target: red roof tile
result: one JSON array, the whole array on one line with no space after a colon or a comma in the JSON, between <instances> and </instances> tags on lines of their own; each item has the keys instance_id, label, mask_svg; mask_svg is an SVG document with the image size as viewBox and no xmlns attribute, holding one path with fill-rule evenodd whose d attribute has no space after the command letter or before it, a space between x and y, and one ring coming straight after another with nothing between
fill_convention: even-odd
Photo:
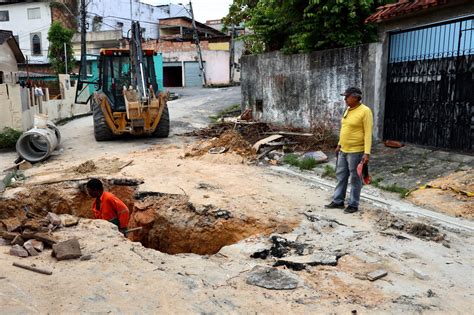
<instances>
[{"instance_id":1,"label":"red roof tile","mask_svg":"<svg viewBox=\"0 0 474 315\"><path fill-rule=\"evenodd\" d=\"M368 23L372 22L376 23L393 18L397 16L403 15L417 11L418 11L444 4L448 1L446 0L401 0L396 3L388 4L384 6L378 7L376 12L367 18L365 22Z\"/></svg>"}]
</instances>

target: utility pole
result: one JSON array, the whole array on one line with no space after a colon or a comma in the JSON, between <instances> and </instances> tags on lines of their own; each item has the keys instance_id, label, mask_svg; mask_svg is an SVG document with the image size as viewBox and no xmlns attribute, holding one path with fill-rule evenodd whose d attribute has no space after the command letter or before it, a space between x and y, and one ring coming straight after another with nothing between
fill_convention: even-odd
<instances>
[{"instance_id":1,"label":"utility pole","mask_svg":"<svg viewBox=\"0 0 474 315\"><path fill-rule=\"evenodd\" d=\"M67 50L66 43L64 43L64 50L65 66L65 74L69 73L68 72L68 63Z\"/></svg>"},{"instance_id":2,"label":"utility pole","mask_svg":"<svg viewBox=\"0 0 474 315\"><path fill-rule=\"evenodd\" d=\"M230 57L230 69L229 78L230 84L233 84L234 79L235 51L235 26L236 25L232 24L231 37Z\"/></svg>"},{"instance_id":3,"label":"utility pole","mask_svg":"<svg viewBox=\"0 0 474 315\"><path fill-rule=\"evenodd\" d=\"M193 11L193 9L191 1L189 3L190 8L190 12L192 20L192 25L194 32L194 37L199 59L199 66L203 77L204 85L205 86L207 86L207 82L206 75L203 63L201 47L200 46L199 34L197 29Z\"/></svg>"},{"instance_id":4,"label":"utility pole","mask_svg":"<svg viewBox=\"0 0 474 315\"><path fill-rule=\"evenodd\" d=\"M80 80L85 81L87 78L87 60L86 53L87 55L86 46L86 7L85 0L81 0L81 6L80 10L81 18L81 51Z\"/></svg>"}]
</instances>

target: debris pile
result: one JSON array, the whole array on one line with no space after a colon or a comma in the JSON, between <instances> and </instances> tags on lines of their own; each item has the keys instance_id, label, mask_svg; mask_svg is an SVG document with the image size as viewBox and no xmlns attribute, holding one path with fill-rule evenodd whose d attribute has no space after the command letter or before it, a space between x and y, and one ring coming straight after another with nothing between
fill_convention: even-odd
<instances>
[{"instance_id":1,"label":"debris pile","mask_svg":"<svg viewBox=\"0 0 474 315\"><path fill-rule=\"evenodd\" d=\"M192 148L186 155L187 157L196 156L201 156L207 153L214 153L233 152L251 160L259 160L264 158L272 164L277 164L285 153L292 152L305 152L319 150L327 150L331 149L335 146L337 141L332 128L326 124L322 124L308 131L301 128L277 127L267 123L257 122L238 121L236 122L225 122L213 125L184 134L186 136L196 136L205 139ZM253 152L249 151L253 146ZM218 150L224 148L226 150Z\"/></svg>"},{"instance_id":2,"label":"debris pile","mask_svg":"<svg viewBox=\"0 0 474 315\"><path fill-rule=\"evenodd\" d=\"M50 212L44 219L38 215L28 212L29 217L21 220L16 217L11 217L7 219L0 220L0 230L1 242L5 245L11 245L9 253L14 256L20 257L37 256L44 250L45 246L53 247L53 255L59 260L75 258L80 257L80 251L77 240L72 241L60 242L53 236L52 232L57 229L63 227L70 227L78 224L79 219L71 215L63 215L59 216ZM68 244L77 242L75 246L69 246Z\"/></svg>"},{"instance_id":3,"label":"debris pile","mask_svg":"<svg viewBox=\"0 0 474 315\"><path fill-rule=\"evenodd\" d=\"M279 235L274 235L269 238L272 243L271 249L264 249L254 253L249 257L253 258L266 259L270 257L276 258L276 261L273 265L273 267L284 266L297 271L303 270L308 266L315 266L319 265L336 266L339 258L346 254L345 253L335 252L336 253L319 252L315 251L313 246L295 241L291 241Z\"/></svg>"}]
</instances>

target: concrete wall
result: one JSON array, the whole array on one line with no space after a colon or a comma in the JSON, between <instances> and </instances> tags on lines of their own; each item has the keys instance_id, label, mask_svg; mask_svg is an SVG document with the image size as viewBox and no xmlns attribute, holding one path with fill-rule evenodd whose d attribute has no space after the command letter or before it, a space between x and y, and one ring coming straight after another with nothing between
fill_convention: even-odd
<instances>
[{"instance_id":1,"label":"concrete wall","mask_svg":"<svg viewBox=\"0 0 474 315\"><path fill-rule=\"evenodd\" d=\"M9 21L0 22L0 29L11 30L14 36L18 36L19 46L26 58L27 56L30 63L48 63L47 53L49 48L49 42L47 38L48 31L51 24L51 10L48 2L33 2L31 3L22 3L0 6L0 11L9 11ZM32 34L39 34L41 39L41 55L32 55L31 38ZM40 8L40 19L28 19L28 9L32 8Z\"/></svg>"},{"instance_id":2,"label":"concrete wall","mask_svg":"<svg viewBox=\"0 0 474 315\"><path fill-rule=\"evenodd\" d=\"M7 42L6 40L4 43L0 45L0 71L7 72L18 72L18 70L17 61L13 52Z\"/></svg>"},{"instance_id":3,"label":"concrete wall","mask_svg":"<svg viewBox=\"0 0 474 315\"><path fill-rule=\"evenodd\" d=\"M72 87L69 75L60 74L59 79L62 99L54 100L49 100L48 90L44 90L45 96L40 99L33 96L33 90L21 87L16 84L0 84L0 129L7 127L25 131L33 127L34 119L34 115L39 113L48 115L49 120L53 122L90 112L89 105L74 104L76 87Z\"/></svg>"},{"instance_id":4,"label":"concrete wall","mask_svg":"<svg viewBox=\"0 0 474 315\"><path fill-rule=\"evenodd\" d=\"M310 128L320 122L331 123L338 127L340 119L345 108L345 103L340 93L350 86L357 86L362 88L364 95L363 102L373 110L377 111L376 97L374 90L378 83L375 79L379 64L376 60L377 56L378 44L371 44L354 47L314 52L307 54L288 55L278 52L264 54L256 56L246 56L242 57L241 85L242 89L242 107L247 108L253 108L254 117L263 121L298 127ZM261 101L262 111L257 110Z\"/></svg>"}]
</instances>

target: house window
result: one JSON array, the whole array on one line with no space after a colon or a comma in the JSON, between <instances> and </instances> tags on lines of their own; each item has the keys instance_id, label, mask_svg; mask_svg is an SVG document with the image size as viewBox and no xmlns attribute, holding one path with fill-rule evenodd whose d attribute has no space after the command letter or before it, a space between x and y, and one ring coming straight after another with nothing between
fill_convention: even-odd
<instances>
[{"instance_id":1,"label":"house window","mask_svg":"<svg viewBox=\"0 0 474 315\"><path fill-rule=\"evenodd\" d=\"M9 21L9 11L0 11L0 22Z\"/></svg>"},{"instance_id":2,"label":"house window","mask_svg":"<svg viewBox=\"0 0 474 315\"><path fill-rule=\"evenodd\" d=\"M39 33L35 33L37 34L31 34L31 49L32 55L40 55L42 54L41 47L41 34Z\"/></svg>"},{"instance_id":3,"label":"house window","mask_svg":"<svg viewBox=\"0 0 474 315\"><path fill-rule=\"evenodd\" d=\"M27 9L28 15L28 19L32 20L33 19L40 19L41 17L40 8L38 7L36 8L31 8Z\"/></svg>"}]
</instances>

